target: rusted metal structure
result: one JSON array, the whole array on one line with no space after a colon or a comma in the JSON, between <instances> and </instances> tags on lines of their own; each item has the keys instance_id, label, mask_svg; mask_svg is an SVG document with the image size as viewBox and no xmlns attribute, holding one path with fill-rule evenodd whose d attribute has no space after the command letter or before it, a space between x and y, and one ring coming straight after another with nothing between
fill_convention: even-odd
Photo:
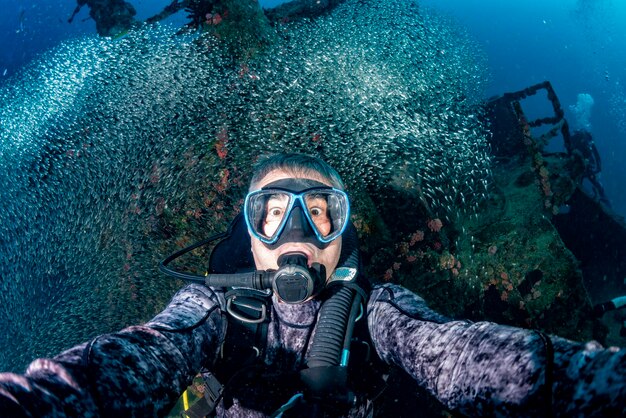
<instances>
[{"instance_id":1,"label":"rusted metal structure","mask_svg":"<svg viewBox=\"0 0 626 418\"><path fill-rule=\"evenodd\" d=\"M555 198L559 209L552 214L551 220L557 229L563 241L579 261L587 291L593 303L598 303L626 293L626 224L623 218L614 213L602 200L602 194L594 184L584 188L585 165L589 163L572 142L572 134L557 96L549 80L519 91L506 93L489 101L487 105L488 117L493 135L491 139L492 152L496 158L510 159L522 153L541 154L544 158L551 155L570 160L563 172L551 174L569 178L575 183L573 189ZM546 93L555 114L529 121L525 114L523 100L538 94L543 89ZM557 153L546 151L547 145L556 138L560 137L563 142L563 152ZM543 126L547 131L541 135L533 135L532 130Z\"/></svg>"}]
</instances>

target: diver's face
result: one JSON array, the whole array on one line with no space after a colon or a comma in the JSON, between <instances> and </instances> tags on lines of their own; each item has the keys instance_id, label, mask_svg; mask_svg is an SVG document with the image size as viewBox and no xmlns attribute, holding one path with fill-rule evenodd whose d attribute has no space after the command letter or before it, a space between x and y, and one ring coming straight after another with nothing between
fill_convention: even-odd
<instances>
[{"instance_id":1,"label":"diver's face","mask_svg":"<svg viewBox=\"0 0 626 418\"><path fill-rule=\"evenodd\" d=\"M323 249L318 248L314 244L307 242L287 242L274 249L269 248L255 237L251 237L253 257L258 270L276 270L278 267L277 260L283 254L293 252L302 252L307 256L309 268L312 263L319 263L324 265L326 270L327 278L330 276L337 266L341 251L342 238L341 236L331 242ZM296 177L281 170L273 170L253 187L258 190L269 184L278 180L293 178L298 178L314 180L321 182L329 186L332 186L329 182L320 176L313 173ZM320 219L312 219L323 233L324 218L326 213L325 207L321 207L326 204L320 199L320 204L319 213ZM267 235L271 235L271 228L277 228L272 223L272 219L268 219L264 225L265 231ZM272 202L276 207L281 207L280 202ZM329 232L330 230L330 221L327 226ZM268 213L272 214L271 207Z\"/></svg>"}]
</instances>

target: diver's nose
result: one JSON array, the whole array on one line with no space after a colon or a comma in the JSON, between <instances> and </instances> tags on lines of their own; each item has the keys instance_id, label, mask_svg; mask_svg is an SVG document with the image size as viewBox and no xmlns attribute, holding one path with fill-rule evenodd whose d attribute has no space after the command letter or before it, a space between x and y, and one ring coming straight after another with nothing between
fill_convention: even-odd
<instances>
[{"instance_id":1,"label":"diver's nose","mask_svg":"<svg viewBox=\"0 0 626 418\"><path fill-rule=\"evenodd\" d=\"M287 234L286 238L292 241L308 237L315 236L315 234L302 209L299 205L293 208L293 209L288 218L287 223L284 230Z\"/></svg>"}]
</instances>

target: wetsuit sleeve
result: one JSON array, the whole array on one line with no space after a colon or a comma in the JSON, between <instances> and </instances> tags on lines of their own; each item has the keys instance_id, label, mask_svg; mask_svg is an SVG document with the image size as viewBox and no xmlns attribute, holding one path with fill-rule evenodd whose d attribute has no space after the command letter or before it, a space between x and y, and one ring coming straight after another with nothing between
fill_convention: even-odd
<instances>
[{"instance_id":1,"label":"wetsuit sleeve","mask_svg":"<svg viewBox=\"0 0 626 418\"><path fill-rule=\"evenodd\" d=\"M368 324L374 345L380 357L388 363L399 366L450 409L472 416L626 416L626 350L605 349L595 342L584 344L527 330L485 322L452 321L430 310L422 299L400 286L386 285L374 289L368 304Z\"/></svg>"},{"instance_id":2,"label":"wetsuit sleeve","mask_svg":"<svg viewBox=\"0 0 626 418\"><path fill-rule=\"evenodd\" d=\"M200 285L188 285L176 294L166 309L145 325L129 327L119 332L100 336L87 343L72 348L51 359L38 359L31 363L24 375L8 373L0 374L0 410L5 417L153 417L167 414L186 387L201 367L214 361L225 333L226 321L220 306L220 296L208 288Z\"/></svg>"}]
</instances>

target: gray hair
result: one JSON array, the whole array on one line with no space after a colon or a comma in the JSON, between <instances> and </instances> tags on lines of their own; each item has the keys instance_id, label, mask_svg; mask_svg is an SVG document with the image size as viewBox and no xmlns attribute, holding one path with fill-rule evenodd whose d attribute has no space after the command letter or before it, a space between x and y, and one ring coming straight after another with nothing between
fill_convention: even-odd
<instances>
[{"instance_id":1,"label":"gray hair","mask_svg":"<svg viewBox=\"0 0 626 418\"><path fill-rule=\"evenodd\" d=\"M292 174L295 176L301 176L314 173L317 174L327 181L336 189L344 190L345 186L338 172L326 162L319 158L303 154L293 153L281 153L279 154L273 154L261 158L254 168L252 178L250 184L250 190L272 171L279 170Z\"/></svg>"}]
</instances>

